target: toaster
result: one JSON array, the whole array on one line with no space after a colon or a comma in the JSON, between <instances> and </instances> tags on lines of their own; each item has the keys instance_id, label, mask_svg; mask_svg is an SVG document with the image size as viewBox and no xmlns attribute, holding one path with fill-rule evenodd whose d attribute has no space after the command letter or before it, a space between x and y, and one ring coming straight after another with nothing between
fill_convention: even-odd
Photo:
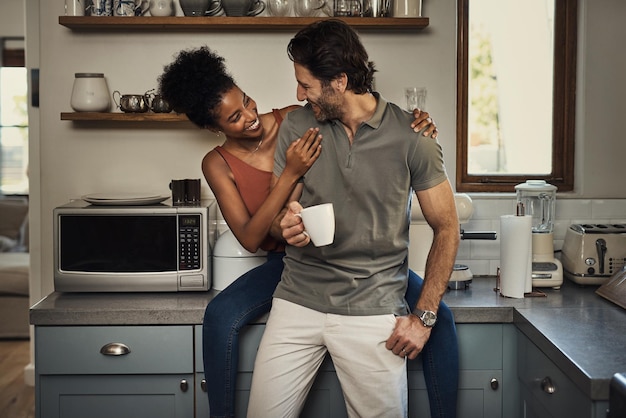
<instances>
[{"instance_id":1,"label":"toaster","mask_svg":"<svg viewBox=\"0 0 626 418\"><path fill-rule=\"evenodd\" d=\"M626 224L571 224L566 233L562 249L561 259L565 276L576 283L586 285L602 285L615 273L622 269L626 263Z\"/></svg>"}]
</instances>

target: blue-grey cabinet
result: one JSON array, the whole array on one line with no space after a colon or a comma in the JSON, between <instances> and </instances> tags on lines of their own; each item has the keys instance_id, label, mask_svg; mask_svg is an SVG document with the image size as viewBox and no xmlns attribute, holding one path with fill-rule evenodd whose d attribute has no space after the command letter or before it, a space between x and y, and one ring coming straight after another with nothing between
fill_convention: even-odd
<instances>
[{"instance_id":1,"label":"blue-grey cabinet","mask_svg":"<svg viewBox=\"0 0 626 418\"><path fill-rule=\"evenodd\" d=\"M520 408L523 412L523 418L605 418L608 405L608 401L593 401L580 390L570 378L543 352L527 337L521 331L517 331L518 351L518 375L520 383Z\"/></svg>"},{"instance_id":2,"label":"blue-grey cabinet","mask_svg":"<svg viewBox=\"0 0 626 418\"><path fill-rule=\"evenodd\" d=\"M519 416L516 411L516 404L508 403L504 406L504 390L511 390L515 399L518 387L514 368L516 364L514 357L515 337L513 325L491 324L458 324L457 329L459 336L460 364L459 399L458 406L459 418L479 418L500 417L515 418ZM332 362L327 358L324 362L307 400L302 417L314 417L345 418L347 414L338 380L334 372ZM264 326L260 324L249 326L243 331L240 339L241 343L239 371L237 386L237 417L245 417L254 361ZM408 364L409 404L409 418L426 418L430 417L427 393L420 358Z\"/></svg>"},{"instance_id":3,"label":"blue-grey cabinet","mask_svg":"<svg viewBox=\"0 0 626 418\"><path fill-rule=\"evenodd\" d=\"M112 326L48 327L38 326L35 333L36 389L36 417L41 418L127 417L132 418L142 417L185 418L194 417L194 397L193 328L189 326Z\"/></svg>"},{"instance_id":4,"label":"blue-grey cabinet","mask_svg":"<svg viewBox=\"0 0 626 418\"><path fill-rule=\"evenodd\" d=\"M160 417L209 417L209 406L204 381L201 325L175 326L147 326L37 326L35 343L36 371L36 412L38 418L119 417L125 418ZM458 324L460 350L459 418L501 417L518 418L518 393L515 353L515 330L512 324ZM323 364L307 400L301 418L345 418L347 414L340 386L331 361L328 357ZM236 400L236 416L245 417L255 357L264 328L263 323L246 327L241 333L240 356ZM430 416L427 393L420 359L408 364L410 418L425 418Z\"/></svg>"}]
</instances>

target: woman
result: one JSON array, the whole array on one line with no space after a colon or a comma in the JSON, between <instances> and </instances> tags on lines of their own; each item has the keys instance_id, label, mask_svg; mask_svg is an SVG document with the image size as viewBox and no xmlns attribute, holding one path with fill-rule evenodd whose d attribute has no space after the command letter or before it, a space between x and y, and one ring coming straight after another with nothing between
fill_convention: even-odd
<instances>
[{"instance_id":1,"label":"woman","mask_svg":"<svg viewBox=\"0 0 626 418\"><path fill-rule=\"evenodd\" d=\"M182 51L159 78L160 92L177 112L186 114L191 121L200 127L225 136L225 143L206 154L202 162L203 173L217 200L224 218L235 236L247 251L254 252L259 248L268 252L267 261L239 278L213 299L207 306L203 327L203 355L211 417L234 417L234 404L239 332L248 323L269 311L273 292L280 279L283 267L284 243L270 236L272 221L281 211L297 181L312 165L320 154L322 138L314 127L287 149L287 167L275 184L271 186L274 155L279 125L286 114L299 106L292 106L259 115L255 101L246 95L236 84L225 68L224 59L205 47L193 50ZM439 308L439 320L423 353L425 374L433 416L455 416L443 412L445 408L455 409L458 374L456 336L452 314L446 305ZM412 125L416 131L425 128L424 135L436 134L436 128L426 113L415 110L416 119ZM421 290L421 279L411 271L407 296L410 306L414 306Z\"/></svg>"}]
</instances>

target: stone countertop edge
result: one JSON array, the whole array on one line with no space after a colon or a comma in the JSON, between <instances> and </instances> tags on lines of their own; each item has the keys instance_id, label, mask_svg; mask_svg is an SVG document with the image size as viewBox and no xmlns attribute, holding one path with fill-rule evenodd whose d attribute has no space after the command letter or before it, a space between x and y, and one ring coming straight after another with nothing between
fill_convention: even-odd
<instances>
[{"instance_id":1,"label":"stone countertop edge","mask_svg":"<svg viewBox=\"0 0 626 418\"><path fill-rule=\"evenodd\" d=\"M492 278L475 278L468 289L448 291L443 298L454 314L456 323L478 323L513 324L545 353L575 384L591 400L608 400L610 378L614 373L626 371L626 354L622 351L626 343L626 311L594 294L595 287L581 287L566 280L560 290L542 289L546 297L516 299L500 297L493 289L495 282ZM207 303L218 293L214 290L207 292L151 293L52 293L30 308L30 323L37 326L184 325L201 325ZM254 323L264 323L267 315L257 319ZM612 370L619 366L624 370Z\"/></svg>"}]
</instances>

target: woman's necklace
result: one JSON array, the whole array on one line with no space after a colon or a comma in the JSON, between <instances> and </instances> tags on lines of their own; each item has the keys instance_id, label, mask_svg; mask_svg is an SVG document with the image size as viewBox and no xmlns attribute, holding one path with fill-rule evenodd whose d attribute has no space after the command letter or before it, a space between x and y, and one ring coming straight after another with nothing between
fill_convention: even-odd
<instances>
[{"instance_id":1,"label":"woman's necklace","mask_svg":"<svg viewBox=\"0 0 626 418\"><path fill-rule=\"evenodd\" d=\"M259 142L255 149L252 151L251 152L252 154L257 152L260 148L263 142L263 137L262 137Z\"/></svg>"}]
</instances>

